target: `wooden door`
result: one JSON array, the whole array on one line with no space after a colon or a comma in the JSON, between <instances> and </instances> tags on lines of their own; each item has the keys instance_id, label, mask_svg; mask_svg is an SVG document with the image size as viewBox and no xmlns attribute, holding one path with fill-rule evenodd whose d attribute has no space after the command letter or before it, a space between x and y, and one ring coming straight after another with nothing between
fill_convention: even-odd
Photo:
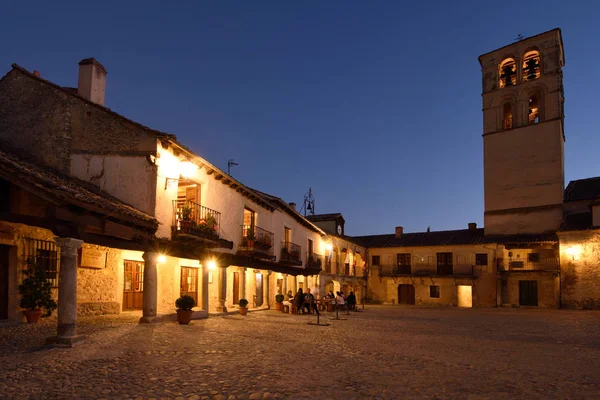
<instances>
[{"instance_id":1,"label":"wooden door","mask_svg":"<svg viewBox=\"0 0 600 400\"><path fill-rule=\"evenodd\" d=\"M256 302L256 307L258 307L262 306L263 302L263 277L261 273L257 273L259 274L256 274L256 293L255 295L256 299L255 304Z\"/></svg>"},{"instance_id":2,"label":"wooden door","mask_svg":"<svg viewBox=\"0 0 600 400\"><path fill-rule=\"evenodd\" d=\"M415 303L415 290L413 285L402 284L398 286L398 303L401 304L405 304L414 305Z\"/></svg>"},{"instance_id":3,"label":"wooden door","mask_svg":"<svg viewBox=\"0 0 600 400\"><path fill-rule=\"evenodd\" d=\"M180 291L180 296L187 295L195 299L195 304L198 305L198 268L185 267L181 266Z\"/></svg>"},{"instance_id":4,"label":"wooden door","mask_svg":"<svg viewBox=\"0 0 600 400\"><path fill-rule=\"evenodd\" d=\"M519 305L526 306L538 306L538 300L537 281L531 280L519 280Z\"/></svg>"},{"instance_id":5,"label":"wooden door","mask_svg":"<svg viewBox=\"0 0 600 400\"><path fill-rule=\"evenodd\" d=\"M123 303L123 310L141 310L143 307L143 283L144 263L135 261L125 261L124 266L124 280Z\"/></svg>"},{"instance_id":6,"label":"wooden door","mask_svg":"<svg viewBox=\"0 0 600 400\"><path fill-rule=\"evenodd\" d=\"M8 284L9 256L9 246L4 245L0 245L0 319L8 319L8 294L9 292Z\"/></svg>"},{"instance_id":7,"label":"wooden door","mask_svg":"<svg viewBox=\"0 0 600 400\"><path fill-rule=\"evenodd\" d=\"M233 302L234 304L238 304L240 298L239 293L240 293L240 289L239 272L234 272L233 275Z\"/></svg>"}]
</instances>

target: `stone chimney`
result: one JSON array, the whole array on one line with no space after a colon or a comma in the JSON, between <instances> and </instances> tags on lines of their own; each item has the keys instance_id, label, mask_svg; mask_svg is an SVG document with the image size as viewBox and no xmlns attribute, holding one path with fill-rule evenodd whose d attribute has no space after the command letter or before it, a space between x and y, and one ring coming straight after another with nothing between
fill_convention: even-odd
<instances>
[{"instance_id":1,"label":"stone chimney","mask_svg":"<svg viewBox=\"0 0 600 400\"><path fill-rule=\"evenodd\" d=\"M33 72L34 76L39 77L40 77L40 72L38 70L34 70Z\"/></svg>"},{"instance_id":2,"label":"stone chimney","mask_svg":"<svg viewBox=\"0 0 600 400\"><path fill-rule=\"evenodd\" d=\"M296 203L292 202L290 202L289 205L293 210L296 210Z\"/></svg>"},{"instance_id":3,"label":"stone chimney","mask_svg":"<svg viewBox=\"0 0 600 400\"><path fill-rule=\"evenodd\" d=\"M396 239L398 239L402 236L403 232L403 227L401 226L397 226L395 229L395 235Z\"/></svg>"},{"instance_id":4,"label":"stone chimney","mask_svg":"<svg viewBox=\"0 0 600 400\"><path fill-rule=\"evenodd\" d=\"M88 58L80 61L79 64L78 94L82 97L97 104L104 106L105 93L106 77L107 71L98 61L93 58Z\"/></svg>"},{"instance_id":5,"label":"stone chimney","mask_svg":"<svg viewBox=\"0 0 600 400\"><path fill-rule=\"evenodd\" d=\"M475 223L468 223L468 230L471 231L475 231L477 228L477 224Z\"/></svg>"}]
</instances>

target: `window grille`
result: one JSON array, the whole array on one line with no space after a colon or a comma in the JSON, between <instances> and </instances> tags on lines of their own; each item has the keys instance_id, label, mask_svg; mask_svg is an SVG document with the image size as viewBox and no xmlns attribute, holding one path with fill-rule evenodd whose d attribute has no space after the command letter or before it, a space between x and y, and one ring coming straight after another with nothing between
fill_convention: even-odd
<instances>
[{"instance_id":1,"label":"window grille","mask_svg":"<svg viewBox=\"0 0 600 400\"><path fill-rule=\"evenodd\" d=\"M39 268L44 271L45 271L46 277L51 283L54 288L58 287L59 255L59 249L55 242L42 240L31 238L23 238L23 269L32 268ZM23 277L21 274L21 281Z\"/></svg>"}]
</instances>

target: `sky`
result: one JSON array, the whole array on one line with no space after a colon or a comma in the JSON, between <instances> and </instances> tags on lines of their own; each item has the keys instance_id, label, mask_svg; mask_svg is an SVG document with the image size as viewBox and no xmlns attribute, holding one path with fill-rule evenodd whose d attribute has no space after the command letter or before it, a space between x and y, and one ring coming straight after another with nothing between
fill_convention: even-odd
<instances>
[{"instance_id":1,"label":"sky","mask_svg":"<svg viewBox=\"0 0 600 400\"><path fill-rule=\"evenodd\" d=\"M0 18L0 76L8 72L14 62L31 71L39 70L42 77L64 86L76 87L79 60L94 57L108 69L105 106L151 128L177 135L179 141L226 172L229 158L240 164L232 168L232 176L249 186L301 205L305 194L312 187L316 213L341 212L346 220L345 233L351 235L393 233L396 225L407 231L466 229L468 221L483 226L483 160L481 74L478 56L513 42L519 33L527 37L558 27L562 29L566 63L564 70L565 104L565 181L600 175L597 153L600 143L598 124L594 124L600 81L598 42L600 38L600 2L590 1L404 1L165 1L39 2L31 0L4 5Z\"/></svg>"}]
</instances>

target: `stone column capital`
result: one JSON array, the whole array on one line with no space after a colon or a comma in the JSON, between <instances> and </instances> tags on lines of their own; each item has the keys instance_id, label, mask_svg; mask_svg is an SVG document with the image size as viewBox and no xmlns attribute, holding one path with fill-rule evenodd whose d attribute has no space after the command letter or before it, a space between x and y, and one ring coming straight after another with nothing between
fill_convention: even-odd
<instances>
[{"instance_id":1,"label":"stone column capital","mask_svg":"<svg viewBox=\"0 0 600 400\"><path fill-rule=\"evenodd\" d=\"M154 263L158 263L159 253L157 252L144 252L142 256L145 262Z\"/></svg>"},{"instance_id":2,"label":"stone column capital","mask_svg":"<svg viewBox=\"0 0 600 400\"><path fill-rule=\"evenodd\" d=\"M78 239L64 237L54 239L58 247L60 247L61 253L65 255L69 254L73 255L77 255L77 250L81 248L83 241Z\"/></svg>"}]
</instances>

